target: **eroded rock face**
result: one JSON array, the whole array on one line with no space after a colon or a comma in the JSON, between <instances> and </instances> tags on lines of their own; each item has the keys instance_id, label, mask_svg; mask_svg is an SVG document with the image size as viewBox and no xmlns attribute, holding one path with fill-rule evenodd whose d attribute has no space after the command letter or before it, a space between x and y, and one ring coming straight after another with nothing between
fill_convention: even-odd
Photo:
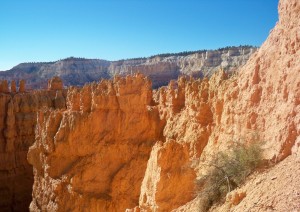
<instances>
[{"instance_id":1,"label":"eroded rock face","mask_svg":"<svg viewBox=\"0 0 300 212\"><path fill-rule=\"evenodd\" d=\"M182 161L191 161L183 164L176 158L168 157L168 164L172 164L172 168L167 172L162 172L164 164L159 162L159 158L167 157L173 149L164 144L161 148L165 148L166 155L162 152L158 154L157 145L153 149L153 154L149 160L140 195L139 209L151 211L170 211L178 207L180 211L188 211L200 209L198 200L195 207L185 206L179 207L185 201L195 198L186 194L187 187L192 193L192 188L188 186L195 178L187 178L183 181L177 179L177 172L172 174L172 170L185 170L192 168L196 173L197 177L201 177L206 172L207 168L204 164L210 161L213 155L220 151L225 151L229 149L232 142L251 142L255 140L263 142L264 154L265 159L269 159L275 162L281 161L292 153L299 154L300 119L299 115L300 83L300 64L298 59L300 55L299 31L300 27L300 2L296 0L290 1L282 0L279 5L280 19L273 31L258 52L254 54L240 72L238 76L227 79L225 73L220 72L216 74L209 80L195 81L189 80L184 83L179 80L178 84L171 83L167 89L159 89L154 98L159 104L160 115L165 116L166 124L164 131L166 142L175 142L183 147L189 146L189 158ZM167 194L159 190L159 182L164 182L167 189L171 183L175 194L178 187L182 187L182 199L168 198L172 194L172 190ZM159 201L162 199L169 201L163 202ZM169 180L164 181L165 177Z\"/></svg>"},{"instance_id":2,"label":"eroded rock face","mask_svg":"<svg viewBox=\"0 0 300 212\"><path fill-rule=\"evenodd\" d=\"M67 97L67 110L44 110L39 112L35 144L30 148L28 159L34 167L35 178L31 211L47 210L52 211L82 210L97 211L123 211L127 208L134 208L134 211L187 211L194 207L186 203L193 202L195 189L194 184L196 177L200 177L208 170L204 163L209 161L217 152L228 150L233 142L251 142L256 139L263 142L264 158L277 163L292 154L299 154L300 115L300 75L299 50L300 2L296 0L281 0L279 5L280 19L267 40L242 69L238 75L230 78L222 70L214 74L210 79L197 80L182 77L177 81L171 81L167 87L163 87L152 93L150 82L141 75L123 78L116 77L113 81L105 81L80 88L69 88ZM248 193L244 199L248 198Z\"/></svg>"},{"instance_id":3,"label":"eroded rock face","mask_svg":"<svg viewBox=\"0 0 300 212\"><path fill-rule=\"evenodd\" d=\"M179 207L181 205L189 201L194 197L192 192L195 186L194 181L196 174L194 170L190 167L189 146L187 145L183 145L171 140L166 142L162 146L162 143L158 143L153 147L150 158L148 162L147 168L141 189L141 193L139 202L142 209L149 211L170 211L170 209ZM169 205L171 201L174 205Z\"/></svg>"},{"instance_id":4,"label":"eroded rock face","mask_svg":"<svg viewBox=\"0 0 300 212\"><path fill-rule=\"evenodd\" d=\"M242 69L235 83L232 83L228 88L230 91L224 94L228 96L233 89L238 93L235 100L229 100L224 96L224 107L223 111L229 113L221 118L221 124L218 132L219 136L219 140L228 140L228 135L233 136L235 139L244 137L254 132L260 136L260 140L265 142L265 156L270 159L277 160L282 160L291 153L291 149L299 137L299 123L300 76L300 64L298 59L300 55L300 44L299 39L300 21L299 16L300 6L300 2L296 0L289 1L285 0L281 0L279 6L279 21L265 42ZM231 129L231 133L225 133L225 130Z\"/></svg>"},{"instance_id":5,"label":"eroded rock face","mask_svg":"<svg viewBox=\"0 0 300 212\"><path fill-rule=\"evenodd\" d=\"M223 71L220 71L213 76L210 81L208 79L200 80L181 78L176 82L171 82L167 88L162 88L157 91L154 96L154 100L157 101L161 119L166 120L163 134L166 140L163 144L158 143L153 147L141 189L141 193L139 203L139 209L148 211L170 211L177 208L194 199L196 191L195 184L195 180L197 176L197 167L195 161L200 157L206 146L212 134L215 122L219 122L223 102L218 100L218 96L224 94L225 90L225 86L220 85L229 83L227 76Z\"/></svg>"},{"instance_id":6,"label":"eroded rock face","mask_svg":"<svg viewBox=\"0 0 300 212\"><path fill-rule=\"evenodd\" d=\"M138 204L141 184L152 147L155 141L160 140L162 135L158 110L153 106L152 97L151 82L141 74L133 77L121 78L117 77L112 81L104 81L79 88L69 88L67 98L67 110L47 110L39 112L38 119L38 124L35 144L31 147L28 156L28 160L34 167L34 173L33 200L30 207L32 211L44 210L51 211L80 211L84 210L93 211L124 211L128 206L132 207Z\"/></svg>"},{"instance_id":7,"label":"eroded rock face","mask_svg":"<svg viewBox=\"0 0 300 212\"><path fill-rule=\"evenodd\" d=\"M0 173L0 205L1 211L28 211L29 204L31 200L33 177L32 168L27 161L27 153L30 146L34 143L35 137L35 129L37 113L39 109L44 107L51 108L55 108L54 102L56 98L56 92L39 91L35 91L31 93L0 93Z\"/></svg>"},{"instance_id":8,"label":"eroded rock face","mask_svg":"<svg viewBox=\"0 0 300 212\"><path fill-rule=\"evenodd\" d=\"M48 90L62 90L63 88L63 83L62 79L56 76L54 77L48 81Z\"/></svg>"},{"instance_id":9,"label":"eroded rock face","mask_svg":"<svg viewBox=\"0 0 300 212\"><path fill-rule=\"evenodd\" d=\"M19 81L19 92L25 92L26 86L26 81L22 79L22 80Z\"/></svg>"},{"instance_id":10,"label":"eroded rock face","mask_svg":"<svg viewBox=\"0 0 300 212\"><path fill-rule=\"evenodd\" d=\"M8 93L9 92L8 81L6 80L1 80L0 83L0 92Z\"/></svg>"},{"instance_id":11,"label":"eroded rock face","mask_svg":"<svg viewBox=\"0 0 300 212\"><path fill-rule=\"evenodd\" d=\"M13 79L11 82L11 92L16 92L17 91L16 84L16 83Z\"/></svg>"}]
</instances>

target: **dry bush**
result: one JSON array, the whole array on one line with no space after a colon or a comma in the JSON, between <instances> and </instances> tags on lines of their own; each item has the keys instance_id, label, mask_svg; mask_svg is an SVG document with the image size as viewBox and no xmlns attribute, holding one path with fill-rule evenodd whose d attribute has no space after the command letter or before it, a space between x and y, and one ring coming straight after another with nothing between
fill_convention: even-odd
<instances>
[{"instance_id":1,"label":"dry bush","mask_svg":"<svg viewBox=\"0 0 300 212\"><path fill-rule=\"evenodd\" d=\"M210 170L207 175L204 176L196 182L198 187L199 193L196 195L201 195L200 211L206 211L214 204L220 203L225 200L227 193L234 189L238 187L245 181L246 177L250 175L262 162L262 146L260 142L252 142L248 144L236 143L230 151L224 152L219 152L211 162L203 164L210 167Z\"/></svg>"}]
</instances>

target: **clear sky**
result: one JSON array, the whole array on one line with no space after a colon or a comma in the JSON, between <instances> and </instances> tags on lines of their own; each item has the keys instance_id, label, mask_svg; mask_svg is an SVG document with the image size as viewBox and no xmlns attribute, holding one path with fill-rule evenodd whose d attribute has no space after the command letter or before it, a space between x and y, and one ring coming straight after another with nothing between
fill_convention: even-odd
<instances>
[{"instance_id":1,"label":"clear sky","mask_svg":"<svg viewBox=\"0 0 300 212\"><path fill-rule=\"evenodd\" d=\"M213 49L228 46L246 44L260 46L266 38L278 19L277 8L278 0L0 0L0 70L7 70L22 62L56 61L70 56L114 60L136 57L148 56L160 53L168 53L204 49Z\"/></svg>"}]
</instances>

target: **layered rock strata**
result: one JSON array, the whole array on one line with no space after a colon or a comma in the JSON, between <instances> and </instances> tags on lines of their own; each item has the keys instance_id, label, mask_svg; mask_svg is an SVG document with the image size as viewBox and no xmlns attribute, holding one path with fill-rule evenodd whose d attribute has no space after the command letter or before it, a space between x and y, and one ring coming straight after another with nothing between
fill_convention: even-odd
<instances>
[{"instance_id":1,"label":"layered rock strata","mask_svg":"<svg viewBox=\"0 0 300 212\"><path fill-rule=\"evenodd\" d=\"M188 53L178 54L159 55L146 58L141 58L116 61L110 61L95 59L69 58L55 62L41 63L23 63L16 66L10 70L0 73L0 79L4 78L8 80L13 80L26 79L29 88L34 89L47 87L47 80L56 75L63 79L64 83L68 85L82 86L86 83L111 78L116 74L125 76L139 72L147 76L152 80L154 89L163 85L167 85L171 79L176 79L181 75L190 75L199 77L210 76L219 69L223 68L230 72L235 70L245 64L249 58L258 48L250 46L241 46L239 47L229 47L217 50L205 50L187 54Z\"/></svg>"}]
</instances>

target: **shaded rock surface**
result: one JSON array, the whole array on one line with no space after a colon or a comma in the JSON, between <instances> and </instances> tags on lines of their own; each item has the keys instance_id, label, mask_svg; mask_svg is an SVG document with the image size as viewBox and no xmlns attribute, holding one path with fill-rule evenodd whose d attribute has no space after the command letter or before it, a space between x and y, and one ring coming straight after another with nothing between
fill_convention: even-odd
<instances>
[{"instance_id":1,"label":"shaded rock surface","mask_svg":"<svg viewBox=\"0 0 300 212\"><path fill-rule=\"evenodd\" d=\"M57 108L54 103L57 101L57 93L54 91L37 91L30 93L15 93L13 89L13 93L0 93L0 176L0 205L1 211L28 211L29 204L32 198L31 194L32 190L33 178L32 167L27 161L27 153L30 146L34 143L35 137L35 128L37 117L37 111L43 107L50 108ZM66 91L60 91L63 99ZM63 104L61 107L65 107Z\"/></svg>"}]
</instances>

